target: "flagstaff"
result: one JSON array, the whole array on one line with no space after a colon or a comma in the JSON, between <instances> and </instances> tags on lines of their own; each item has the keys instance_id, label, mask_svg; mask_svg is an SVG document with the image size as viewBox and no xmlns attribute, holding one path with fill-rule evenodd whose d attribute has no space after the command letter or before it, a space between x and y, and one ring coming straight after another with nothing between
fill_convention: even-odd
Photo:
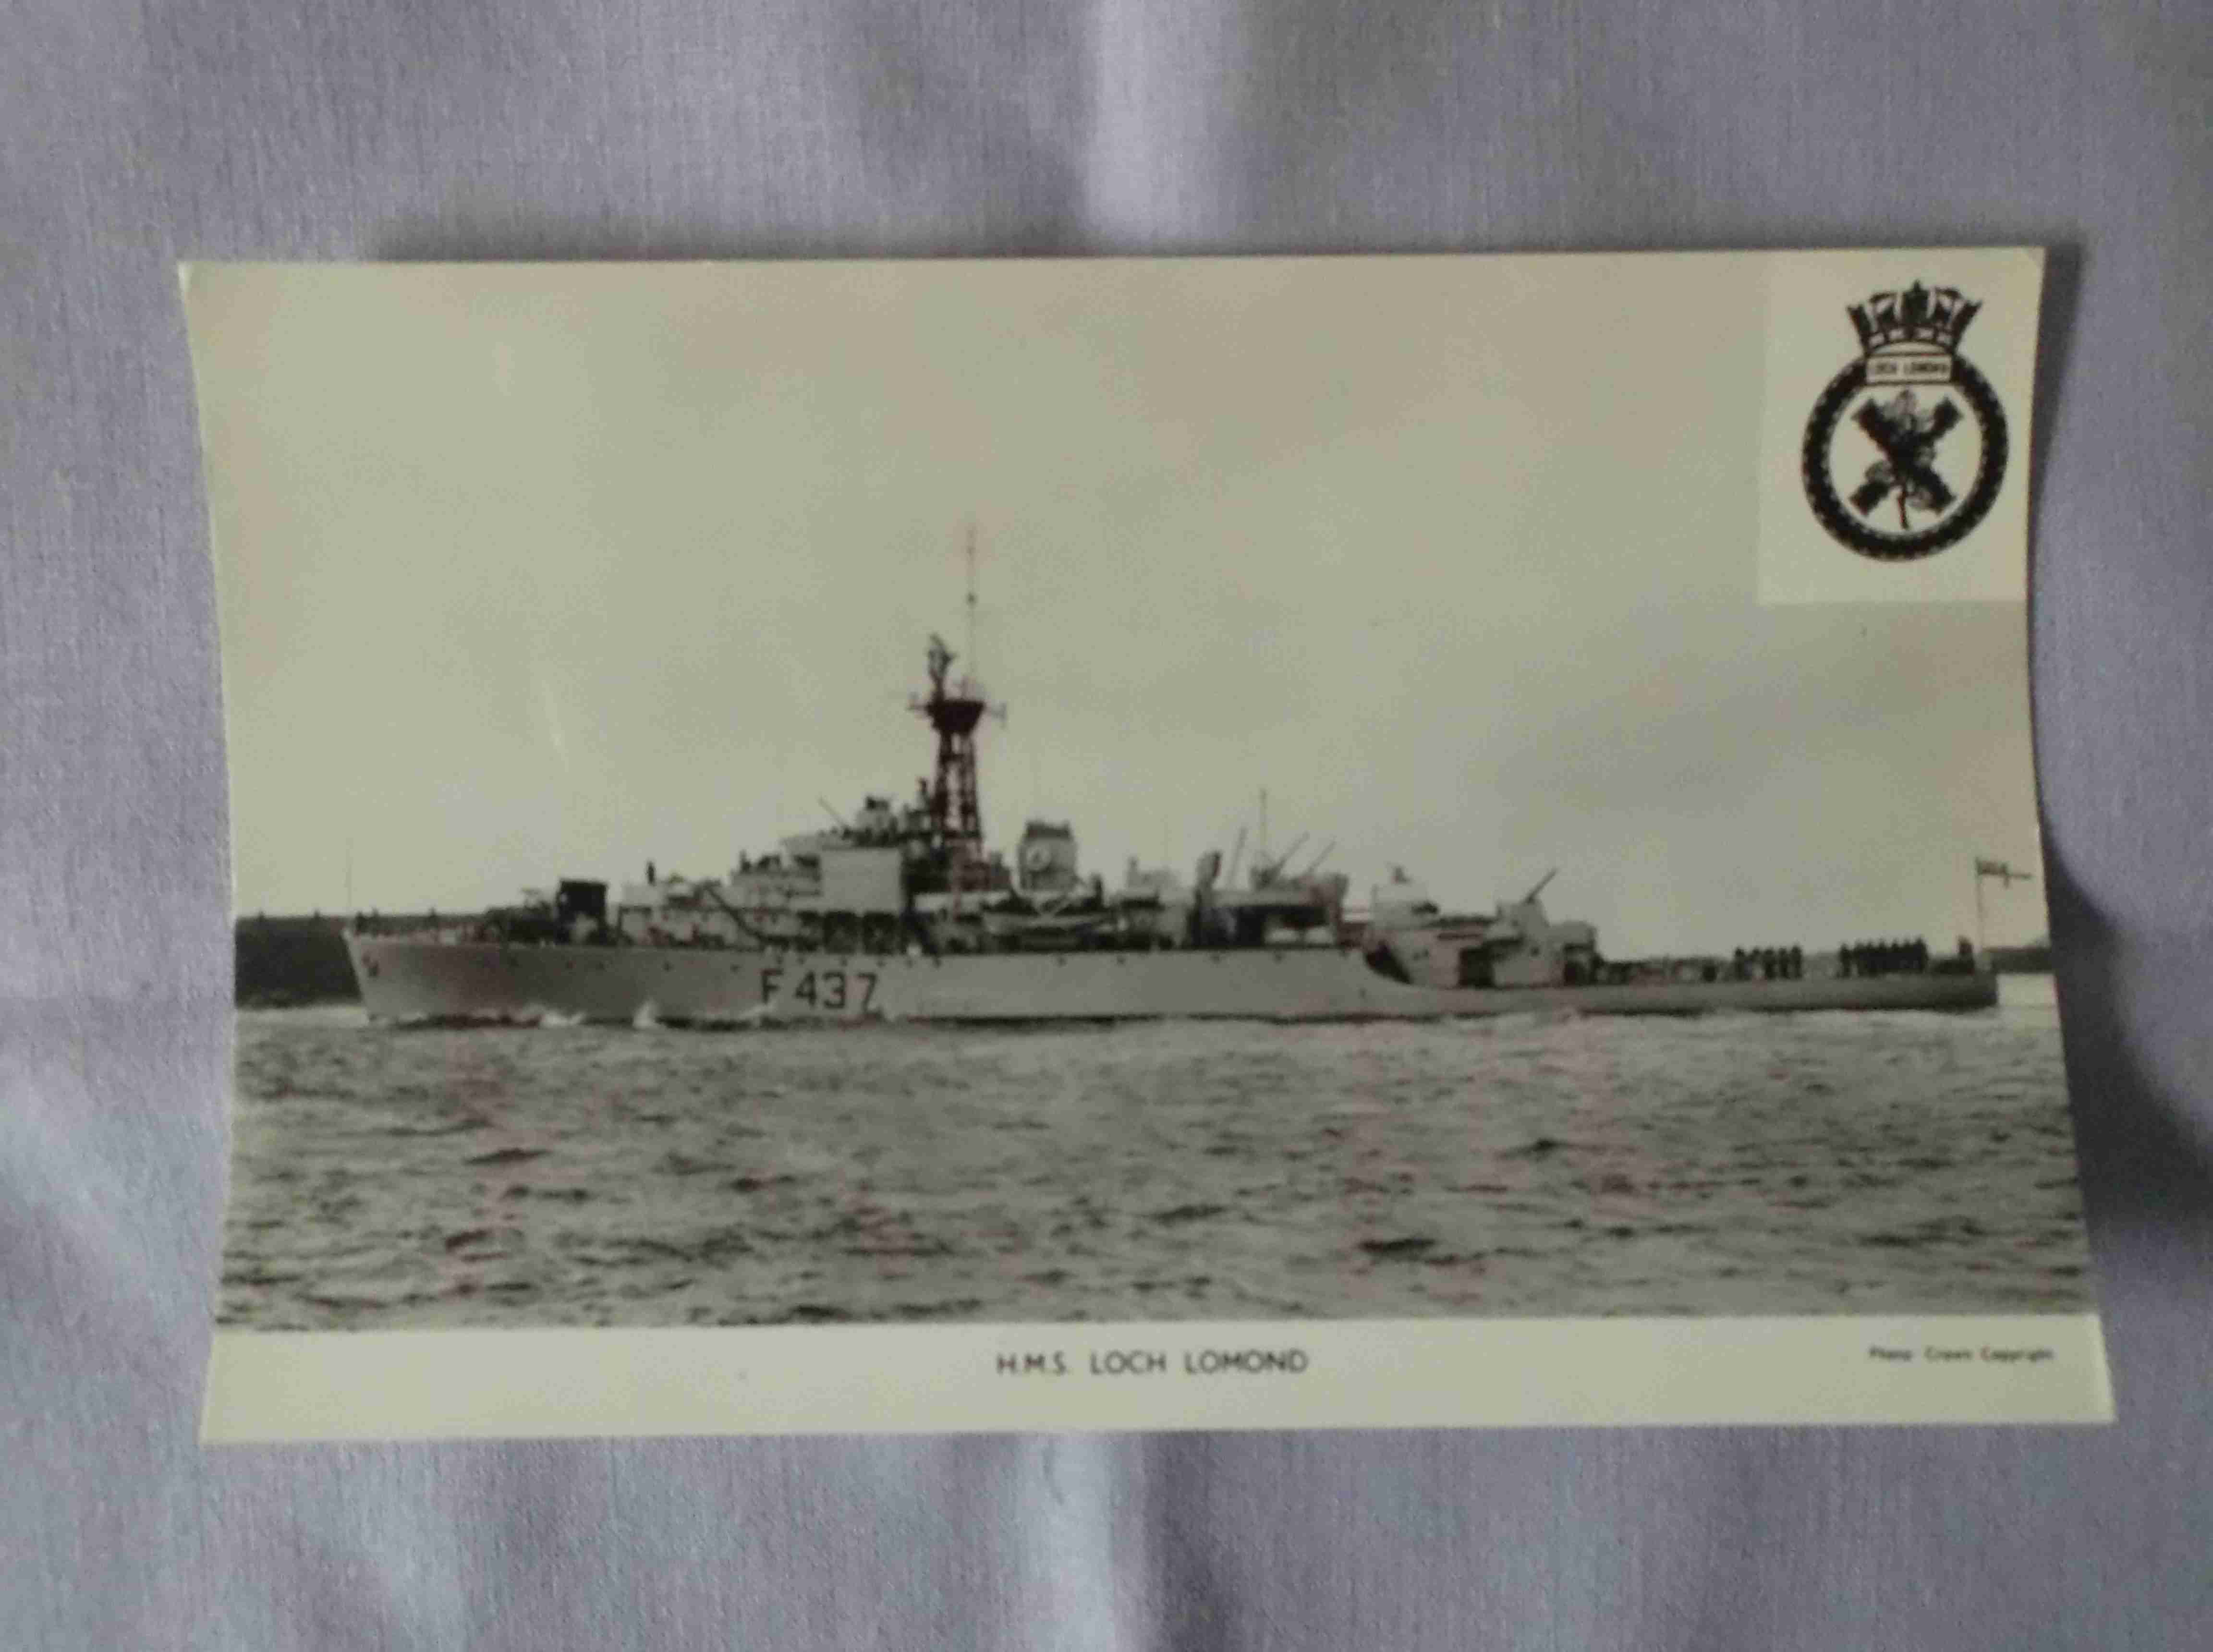
<instances>
[{"instance_id":1,"label":"flagstaff","mask_svg":"<svg viewBox=\"0 0 2213 1652\"><path fill-rule=\"evenodd\" d=\"M2033 875L2014 869L2004 861L1978 856L1974 860L1974 880L1976 917L1976 945L1978 954L1987 951L1984 933L1984 907L1983 887L1985 879L1996 878L2009 889L2014 881L2033 882Z\"/></svg>"}]
</instances>

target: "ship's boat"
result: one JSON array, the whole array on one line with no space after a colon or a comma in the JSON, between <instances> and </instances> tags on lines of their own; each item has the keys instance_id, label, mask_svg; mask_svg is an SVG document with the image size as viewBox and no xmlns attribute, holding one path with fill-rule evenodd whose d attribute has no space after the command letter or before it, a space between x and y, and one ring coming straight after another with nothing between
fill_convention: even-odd
<instances>
[{"instance_id":1,"label":"ship's boat","mask_svg":"<svg viewBox=\"0 0 2213 1652\"><path fill-rule=\"evenodd\" d=\"M994 709L972 678L952 678L953 650L933 636L928 655L929 691L909 703L935 731L937 762L906 804L877 795L827 830L796 836L713 878L692 879L647 866L643 881L619 886L575 878L472 919L399 929L357 920L346 945L368 1012L379 1020L575 1018L740 1025L785 1019L989 1021L1235 1017L1294 1020L1477 1017L1538 1007L1612 1014L1693 1014L1710 1009L1982 1009L1997 1003L1996 978L1962 942L1959 956L1936 960L1917 942L1812 955L1791 947L1710 958L1608 960L1590 924L1551 918L1541 897L1552 877L1489 913L1443 912L1403 870L1373 889L1364 914L1347 907L1348 879L1320 870L1328 850L1294 871L1291 853L1260 856L1241 882L1241 836L1226 876L1219 850L1201 856L1189 880L1131 863L1118 888L1082 871L1076 834L1068 822L1029 821L1010 860L986 848L981 817L975 735Z\"/></svg>"}]
</instances>

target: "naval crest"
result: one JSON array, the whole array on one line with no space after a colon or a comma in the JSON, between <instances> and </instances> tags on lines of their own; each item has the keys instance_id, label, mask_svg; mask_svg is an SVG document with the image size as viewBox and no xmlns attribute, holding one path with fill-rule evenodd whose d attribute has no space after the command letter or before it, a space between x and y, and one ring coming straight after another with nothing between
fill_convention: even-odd
<instances>
[{"instance_id":1,"label":"naval crest","mask_svg":"<svg viewBox=\"0 0 2213 1652\"><path fill-rule=\"evenodd\" d=\"M1848 308L1862 353L1832 378L1813 408L1802 440L1801 473L1807 500L1827 533L1856 552L1884 562L1918 560L1960 542L1983 521L1997 497L2008 460L2008 430L2003 409L1989 382L1959 351L1960 341L1982 306L1951 287L1925 287L1917 281L1900 292L1880 292Z\"/></svg>"}]
</instances>

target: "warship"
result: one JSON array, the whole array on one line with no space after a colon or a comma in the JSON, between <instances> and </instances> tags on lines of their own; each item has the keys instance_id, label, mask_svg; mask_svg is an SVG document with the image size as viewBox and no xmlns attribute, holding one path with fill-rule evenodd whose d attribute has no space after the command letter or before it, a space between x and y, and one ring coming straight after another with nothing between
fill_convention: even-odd
<instances>
[{"instance_id":1,"label":"warship","mask_svg":"<svg viewBox=\"0 0 2213 1652\"><path fill-rule=\"evenodd\" d=\"M928 689L908 702L936 735L936 767L905 803L871 795L857 812L708 879L662 875L649 862L643 881L619 885L576 877L464 921L351 922L344 945L370 1018L394 1021L573 1020L668 1025L885 1021L1017 1022L1241 1017L1288 1021L1480 1017L1535 1009L1598 1014L1985 1009L1997 1003L1997 977L1964 940L1954 955L1936 957L1918 941L1857 946L1816 954L1795 947L1757 948L1725 956L1607 959L1590 924L1551 917L1541 899L1551 878L1488 912L1448 912L1397 868L1360 911L1348 905L1349 879L1322 870L1329 849L1294 869L1295 853L1259 854L1241 881L1242 832L1226 867L1218 849L1200 857L1189 879L1131 862L1117 888L1082 869L1069 823L1031 820L1009 856L986 847L978 789L977 734L996 708L972 676L953 677L954 651L933 635L927 654Z\"/></svg>"}]
</instances>

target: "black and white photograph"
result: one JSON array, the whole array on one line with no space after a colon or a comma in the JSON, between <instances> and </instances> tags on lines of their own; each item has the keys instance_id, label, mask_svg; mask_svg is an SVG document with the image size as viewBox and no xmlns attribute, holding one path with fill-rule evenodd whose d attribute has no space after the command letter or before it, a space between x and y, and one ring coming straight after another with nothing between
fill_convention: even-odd
<instances>
[{"instance_id":1,"label":"black and white photograph","mask_svg":"<svg viewBox=\"0 0 2213 1652\"><path fill-rule=\"evenodd\" d=\"M2000 251L634 265L193 265L186 275L220 598L236 908L236 1085L210 1435L247 1434L255 1350L454 1347L428 1333L713 1333L747 1371L796 1346L874 1374L811 1411L728 1399L728 1429L945 1426L953 1387L986 1426L1391 1423L1393 1338L1470 1332L1495 1363L1528 1336L1643 1335L1564 1421L2094 1419L2108 1406L2068 1112L2030 731L2026 521L2040 259ZM1650 1349L1742 1348L1763 1324L1831 1338L1837 1369L1777 1358L1757 1416L1697 1409ZM394 1424L391 1432L501 1432L497 1417ZM1527 1420L1475 1393L1447 1422ZM654 1430L595 1411L567 1432Z\"/></svg>"}]
</instances>

